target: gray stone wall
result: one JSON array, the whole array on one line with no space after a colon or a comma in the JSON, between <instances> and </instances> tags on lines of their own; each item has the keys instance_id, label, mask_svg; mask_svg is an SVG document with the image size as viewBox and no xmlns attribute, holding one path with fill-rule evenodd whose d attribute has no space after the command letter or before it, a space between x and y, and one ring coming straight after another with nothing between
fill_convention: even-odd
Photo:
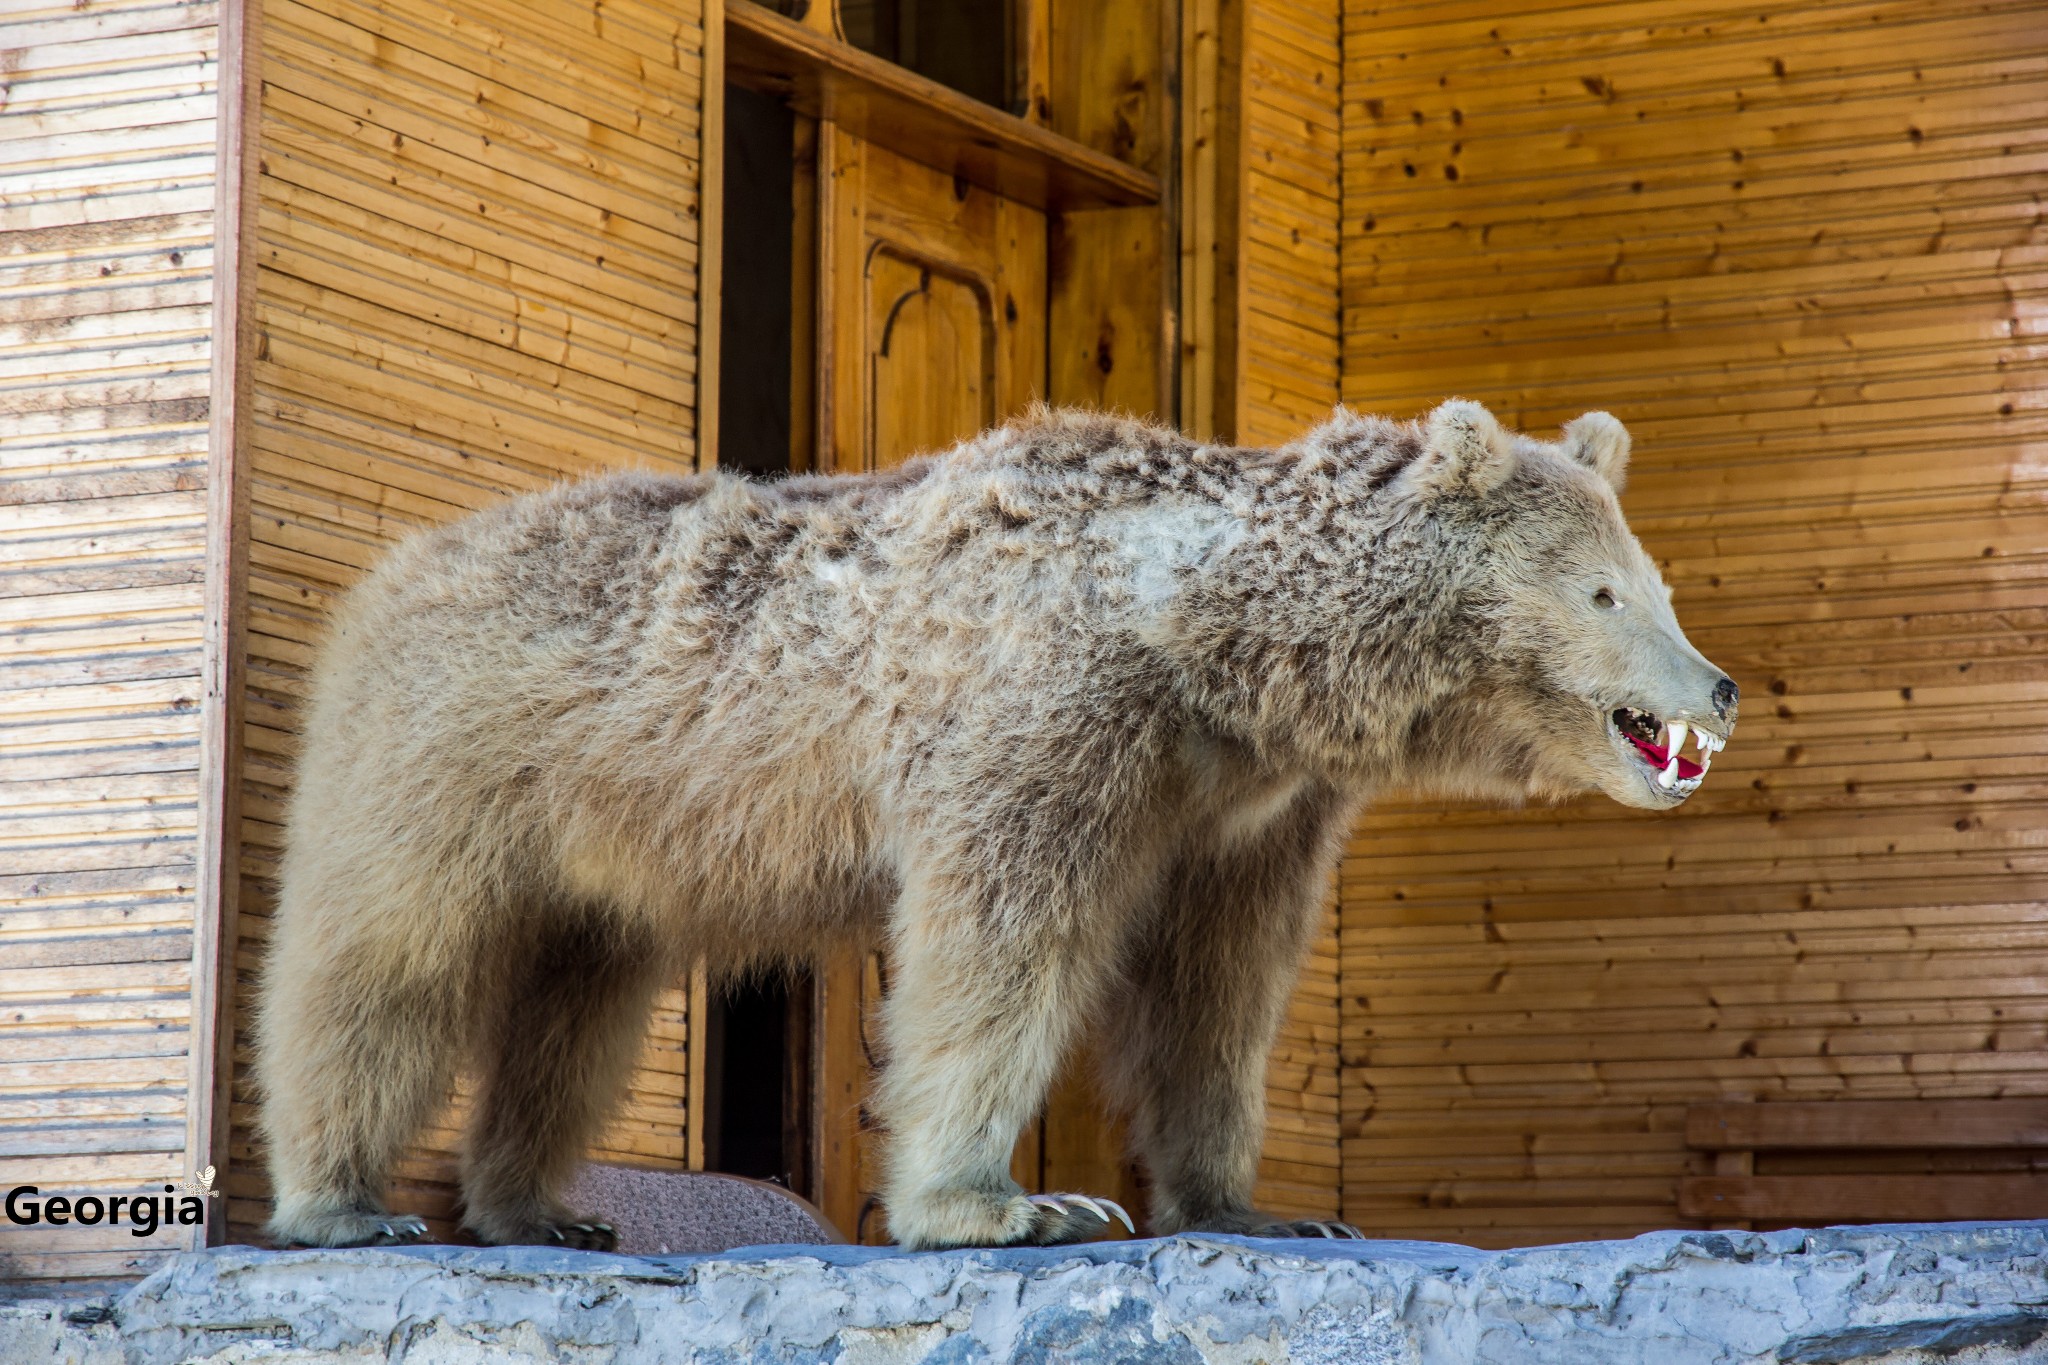
<instances>
[{"instance_id":1,"label":"gray stone wall","mask_svg":"<svg viewBox=\"0 0 2048 1365\"><path fill-rule=\"evenodd\" d=\"M203 1360L291 1365L319 1361L462 1365L509 1361L974 1365L978 1362L1155 1361L1179 1365L1638 1365L2048 1362L2048 1224L1852 1228L1771 1233L1660 1232L1631 1240L1490 1253L1433 1244L1293 1242L1198 1236L1050 1249L914 1254L871 1248L774 1248L704 1257L638 1258L526 1248L265 1252L239 1247L183 1257L115 1299L0 1305L0 1361L159 1364Z\"/></svg>"}]
</instances>

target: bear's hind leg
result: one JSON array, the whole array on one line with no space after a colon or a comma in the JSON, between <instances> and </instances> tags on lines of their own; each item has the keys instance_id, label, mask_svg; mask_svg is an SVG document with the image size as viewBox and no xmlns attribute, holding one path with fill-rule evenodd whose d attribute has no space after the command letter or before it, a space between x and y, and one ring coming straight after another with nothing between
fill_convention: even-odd
<instances>
[{"instance_id":1,"label":"bear's hind leg","mask_svg":"<svg viewBox=\"0 0 2048 1365\"><path fill-rule=\"evenodd\" d=\"M655 994L673 975L672 964L651 936L588 909L550 915L524 959L516 962L501 983L478 1055L484 1074L463 1157L464 1225L490 1244L534 1243L609 1251L617 1242L610 1226L568 1211L557 1195L604 1126L638 1055Z\"/></svg>"},{"instance_id":2,"label":"bear's hind leg","mask_svg":"<svg viewBox=\"0 0 2048 1365\"><path fill-rule=\"evenodd\" d=\"M341 906L307 907L283 914L264 981L258 1039L263 1114L276 1205L267 1230L279 1243L327 1246L392 1244L419 1240L427 1230L420 1218L388 1213L382 1197L390 1168L448 1091L464 1034L474 965L461 945L383 939L378 929L396 921L370 910L353 917ZM415 929L449 921L407 915Z\"/></svg>"}]
</instances>

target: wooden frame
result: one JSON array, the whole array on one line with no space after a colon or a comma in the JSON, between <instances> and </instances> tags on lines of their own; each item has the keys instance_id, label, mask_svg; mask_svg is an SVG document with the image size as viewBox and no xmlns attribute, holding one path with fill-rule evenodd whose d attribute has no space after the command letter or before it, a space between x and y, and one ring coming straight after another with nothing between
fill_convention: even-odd
<instances>
[{"instance_id":1,"label":"wooden frame","mask_svg":"<svg viewBox=\"0 0 2048 1365\"><path fill-rule=\"evenodd\" d=\"M1170 422L1178 420L1179 326L1183 303L1179 281L1179 198L1169 190L1157 205L1075 211L1056 215L1049 224L1048 397L1051 402L1117 410ZM1181 4L1167 0L1099 8L1084 0L1051 0L1049 69L1053 130L1174 182L1181 158L1181 124L1171 92L1179 86Z\"/></svg>"},{"instance_id":2,"label":"wooden frame","mask_svg":"<svg viewBox=\"0 0 2048 1365\"><path fill-rule=\"evenodd\" d=\"M727 78L787 100L799 114L836 123L847 132L1030 207L1047 210L1153 204L1161 197L1160 178L964 95L747 0L727 0L725 30Z\"/></svg>"},{"instance_id":3,"label":"wooden frame","mask_svg":"<svg viewBox=\"0 0 2048 1365\"><path fill-rule=\"evenodd\" d=\"M260 90L260 0L223 0L220 13L213 303L214 331L210 398L203 678L192 975L192 1013L187 1110L187 1154L191 1167L226 1169L229 1163L234 1048L242 803L241 799L249 544L247 451L253 383L255 280L254 239ZM223 1197L194 1235L194 1247L225 1241L228 1221Z\"/></svg>"},{"instance_id":4,"label":"wooden frame","mask_svg":"<svg viewBox=\"0 0 2048 1365\"><path fill-rule=\"evenodd\" d=\"M704 1121L708 1052L704 1022L707 1017L709 1004L708 973L701 958L692 968L688 984L688 1021L685 1129L685 1165L692 1170L703 1170L706 1165L706 1125Z\"/></svg>"},{"instance_id":5,"label":"wooden frame","mask_svg":"<svg viewBox=\"0 0 2048 1365\"><path fill-rule=\"evenodd\" d=\"M1012 112L1032 126L1049 127L1053 120L1051 68L1051 17L1053 0L1016 0L1010 36L1011 62Z\"/></svg>"},{"instance_id":6,"label":"wooden frame","mask_svg":"<svg viewBox=\"0 0 2048 1365\"><path fill-rule=\"evenodd\" d=\"M1243 59L1246 13L1242 0L1189 0L1184 9L1181 60L1182 74L1180 201L1180 424L1191 437L1228 441L1237 439L1244 399L1240 319L1243 307L1242 258L1245 218L1241 112L1244 104Z\"/></svg>"},{"instance_id":7,"label":"wooden frame","mask_svg":"<svg viewBox=\"0 0 2048 1365\"><path fill-rule=\"evenodd\" d=\"M701 472L717 468L719 443L720 326L722 313L724 185L725 81L705 79L700 126L697 393L695 444L696 466ZM704 47L703 64L707 73L724 69L726 0L703 0Z\"/></svg>"},{"instance_id":8,"label":"wooden frame","mask_svg":"<svg viewBox=\"0 0 2048 1365\"><path fill-rule=\"evenodd\" d=\"M1999 1150L2048 1149L2048 1100L2030 1099L1729 1102L1693 1106L1687 1112L1687 1147L1715 1153L1715 1174L1682 1179L1678 1204L1683 1215L1735 1226L1812 1222L1932 1221L2048 1217L2048 1174L2007 1171L1755 1174L1756 1153Z\"/></svg>"}]
</instances>

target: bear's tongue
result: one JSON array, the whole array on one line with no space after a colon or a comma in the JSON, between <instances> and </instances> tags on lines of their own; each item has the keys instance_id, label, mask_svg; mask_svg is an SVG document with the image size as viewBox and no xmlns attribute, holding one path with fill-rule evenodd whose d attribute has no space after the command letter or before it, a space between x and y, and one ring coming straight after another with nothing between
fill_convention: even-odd
<instances>
[{"instance_id":1,"label":"bear's tongue","mask_svg":"<svg viewBox=\"0 0 2048 1365\"><path fill-rule=\"evenodd\" d=\"M1651 743L1631 734L1625 734L1627 738L1650 764L1661 771L1669 764L1668 747ZM1678 760L1677 775L1678 780L1689 780L1699 777L1705 770L1701 765L1681 755Z\"/></svg>"}]
</instances>

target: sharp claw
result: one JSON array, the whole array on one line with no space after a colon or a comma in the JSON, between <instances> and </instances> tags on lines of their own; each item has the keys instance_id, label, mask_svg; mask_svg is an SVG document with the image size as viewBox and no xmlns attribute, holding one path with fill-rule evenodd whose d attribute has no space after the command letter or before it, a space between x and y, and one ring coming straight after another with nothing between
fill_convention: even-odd
<instances>
[{"instance_id":1,"label":"sharp claw","mask_svg":"<svg viewBox=\"0 0 2048 1365\"><path fill-rule=\"evenodd\" d=\"M549 1228L549 1236L551 1241L557 1243L565 1243L566 1239L563 1232L560 1228Z\"/></svg>"},{"instance_id":2,"label":"sharp claw","mask_svg":"<svg viewBox=\"0 0 2048 1365\"><path fill-rule=\"evenodd\" d=\"M1109 1209L1131 1234L1135 1236L1135 1228L1132 1220L1124 1208L1114 1200L1104 1199L1099 1201L1101 1205Z\"/></svg>"},{"instance_id":3,"label":"sharp claw","mask_svg":"<svg viewBox=\"0 0 2048 1365\"><path fill-rule=\"evenodd\" d=\"M1322 1238L1336 1240L1336 1234L1328 1224L1317 1221L1309 1221L1308 1226L1313 1227Z\"/></svg>"},{"instance_id":4,"label":"sharp claw","mask_svg":"<svg viewBox=\"0 0 2048 1365\"><path fill-rule=\"evenodd\" d=\"M604 1222L599 1222L590 1225L593 1230L608 1233L615 1233L614 1227L608 1223Z\"/></svg>"},{"instance_id":5,"label":"sharp claw","mask_svg":"<svg viewBox=\"0 0 2048 1365\"><path fill-rule=\"evenodd\" d=\"M1335 1226L1351 1239L1363 1241L1367 1240L1361 1231L1354 1226L1347 1223L1339 1223Z\"/></svg>"},{"instance_id":6,"label":"sharp claw","mask_svg":"<svg viewBox=\"0 0 2048 1365\"><path fill-rule=\"evenodd\" d=\"M398 1235L390 1223L387 1222L379 1224L380 1233L385 1236L394 1238Z\"/></svg>"},{"instance_id":7,"label":"sharp claw","mask_svg":"<svg viewBox=\"0 0 2048 1365\"><path fill-rule=\"evenodd\" d=\"M1083 1194L1073 1194L1064 1196L1074 1204L1095 1214L1100 1220L1106 1224L1112 1221L1110 1216L1098 1202L1092 1198Z\"/></svg>"}]
</instances>

